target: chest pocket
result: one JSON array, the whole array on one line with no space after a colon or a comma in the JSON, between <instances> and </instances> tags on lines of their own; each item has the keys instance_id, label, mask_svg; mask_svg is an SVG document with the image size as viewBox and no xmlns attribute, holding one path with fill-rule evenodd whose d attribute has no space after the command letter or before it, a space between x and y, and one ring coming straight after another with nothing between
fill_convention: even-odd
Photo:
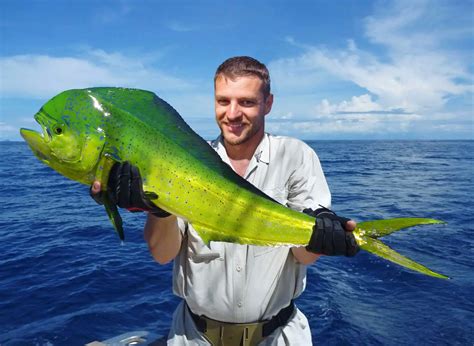
<instances>
[{"instance_id":1,"label":"chest pocket","mask_svg":"<svg viewBox=\"0 0 474 346\"><path fill-rule=\"evenodd\" d=\"M192 226L188 225L186 235L187 237L189 256L193 263L208 263L215 260L223 260L222 251L217 242L210 242L209 246L205 244L201 238Z\"/></svg>"},{"instance_id":2,"label":"chest pocket","mask_svg":"<svg viewBox=\"0 0 474 346\"><path fill-rule=\"evenodd\" d=\"M205 245L199 248L199 251L196 251L191 257L192 261L195 263L208 263L211 261L221 259L219 260L223 260L221 256L220 252L214 251Z\"/></svg>"}]
</instances>

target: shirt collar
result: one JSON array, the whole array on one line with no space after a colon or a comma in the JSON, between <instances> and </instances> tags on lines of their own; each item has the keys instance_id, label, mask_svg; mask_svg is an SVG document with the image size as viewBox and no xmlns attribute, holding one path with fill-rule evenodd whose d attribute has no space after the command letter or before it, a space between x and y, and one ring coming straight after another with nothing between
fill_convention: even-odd
<instances>
[{"instance_id":1,"label":"shirt collar","mask_svg":"<svg viewBox=\"0 0 474 346\"><path fill-rule=\"evenodd\" d=\"M270 155L269 134L265 133L263 138L256 150L254 154L255 159L260 163L260 162L264 163L268 165L270 161Z\"/></svg>"},{"instance_id":2,"label":"shirt collar","mask_svg":"<svg viewBox=\"0 0 474 346\"><path fill-rule=\"evenodd\" d=\"M265 133L253 156L257 163L264 163L268 165L270 161L270 142L268 133ZM212 146L226 163L231 164L227 154L223 141L222 135L219 135L211 144Z\"/></svg>"}]
</instances>

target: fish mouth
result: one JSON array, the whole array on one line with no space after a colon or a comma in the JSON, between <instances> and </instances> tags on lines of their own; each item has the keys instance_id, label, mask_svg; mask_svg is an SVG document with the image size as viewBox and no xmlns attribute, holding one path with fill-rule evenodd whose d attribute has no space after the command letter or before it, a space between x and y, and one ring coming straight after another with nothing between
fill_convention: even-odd
<instances>
[{"instance_id":1,"label":"fish mouth","mask_svg":"<svg viewBox=\"0 0 474 346\"><path fill-rule=\"evenodd\" d=\"M50 120L47 114L41 109L34 117L35 121L39 124L42 130L42 133L30 129L22 128L20 130L20 134L25 140L28 144L36 156L42 161L46 163L49 163L52 153L49 144L52 140L52 135L47 125Z\"/></svg>"},{"instance_id":2,"label":"fish mouth","mask_svg":"<svg viewBox=\"0 0 474 346\"><path fill-rule=\"evenodd\" d=\"M43 139L45 143L49 143L52 139L52 135L50 131L48 126L45 124L50 124L53 122L47 114L41 109L34 117L35 121L41 126L43 132L42 135Z\"/></svg>"},{"instance_id":3,"label":"fish mouth","mask_svg":"<svg viewBox=\"0 0 474 346\"><path fill-rule=\"evenodd\" d=\"M36 156L42 161L48 164L51 156L51 151L48 144L51 140L51 136L47 134L46 128L42 126L45 133L40 133L30 129L22 128L20 130L21 135L28 144Z\"/></svg>"}]
</instances>

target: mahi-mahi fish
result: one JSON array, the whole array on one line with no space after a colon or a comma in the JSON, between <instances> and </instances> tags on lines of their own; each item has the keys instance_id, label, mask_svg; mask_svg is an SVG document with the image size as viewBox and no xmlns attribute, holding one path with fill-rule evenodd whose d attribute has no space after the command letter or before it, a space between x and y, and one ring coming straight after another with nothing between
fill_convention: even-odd
<instances>
[{"instance_id":1,"label":"mahi-mahi fish","mask_svg":"<svg viewBox=\"0 0 474 346\"><path fill-rule=\"evenodd\" d=\"M315 218L282 205L273 200L234 172L203 139L194 132L171 106L152 92L136 89L104 87L64 91L45 103L34 117L43 129L42 133L22 128L21 134L37 157L43 162L67 178L89 185L97 179L105 186L111 166L116 162L128 161L139 168L147 196L159 207L189 221L197 231L204 242L220 241L267 246L305 246L310 238ZM444 223L435 219L419 218L398 218L361 222L353 232L361 249L418 272L440 278L448 277L433 271L393 250L376 238L388 235L401 229L418 225ZM111 221L123 241L124 237L121 219L116 207L106 198L104 204Z\"/></svg>"}]
</instances>

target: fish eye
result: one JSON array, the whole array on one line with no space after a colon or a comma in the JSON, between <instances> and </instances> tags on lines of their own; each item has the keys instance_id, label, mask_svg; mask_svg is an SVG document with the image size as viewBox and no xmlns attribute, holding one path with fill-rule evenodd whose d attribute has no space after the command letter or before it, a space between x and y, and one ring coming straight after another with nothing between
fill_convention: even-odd
<instances>
[{"instance_id":1,"label":"fish eye","mask_svg":"<svg viewBox=\"0 0 474 346\"><path fill-rule=\"evenodd\" d=\"M57 125L53 127L53 132L57 135L61 135L63 132L63 130L61 126Z\"/></svg>"}]
</instances>

